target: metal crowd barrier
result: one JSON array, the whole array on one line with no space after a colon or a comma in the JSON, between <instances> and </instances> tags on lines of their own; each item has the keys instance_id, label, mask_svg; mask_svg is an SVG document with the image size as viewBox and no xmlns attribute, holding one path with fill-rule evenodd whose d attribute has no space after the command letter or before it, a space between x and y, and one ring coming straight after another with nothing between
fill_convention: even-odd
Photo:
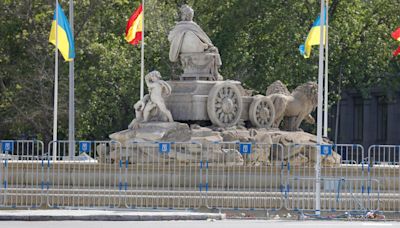
<instances>
[{"instance_id":1,"label":"metal crowd barrier","mask_svg":"<svg viewBox=\"0 0 400 228\"><path fill-rule=\"evenodd\" d=\"M333 178L321 177L321 211L362 211L379 210L380 206L380 182L376 179L370 179L362 178L364 179L350 178ZM286 200L286 208L290 210L307 211L315 211L315 186L316 182L315 178L297 177L287 179L291 189L288 193L289 196ZM365 192L359 189L359 186L365 186Z\"/></svg>"},{"instance_id":2,"label":"metal crowd barrier","mask_svg":"<svg viewBox=\"0 0 400 228\"><path fill-rule=\"evenodd\" d=\"M362 145L356 145L338 144L336 145L327 145L323 147L328 149L326 155L321 155L321 210L326 211L360 210L369 209L379 209L380 182L376 179L372 180L369 175L369 171L366 157ZM285 199L287 209L294 210L314 210L315 204L315 163L318 150L316 144L294 144L289 147L288 155L284 159L289 163L287 164L289 176L287 180Z\"/></svg>"},{"instance_id":3,"label":"metal crowd barrier","mask_svg":"<svg viewBox=\"0 0 400 228\"><path fill-rule=\"evenodd\" d=\"M37 208L42 206L45 191L44 184L44 146L43 142L35 140L0 140L1 148L0 159L1 163L0 174L1 182L0 193L0 207L12 207L14 208L21 207Z\"/></svg>"},{"instance_id":4,"label":"metal crowd barrier","mask_svg":"<svg viewBox=\"0 0 400 228\"><path fill-rule=\"evenodd\" d=\"M287 164L287 176L286 180L287 180L285 191L285 207L290 210L314 210L315 206L315 185L314 181L315 173L315 161L316 157L317 149L315 144L291 144L284 155L284 160Z\"/></svg>"},{"instance_id":5,"label":"metal crowd barrier","mask_svg":"<svg viewBox=\"0 0 400 228\"><path fill-rule=\"evenodd\" d=\"M46 183L48 191L47 194L47 205L52 208L63 207L72 207L83 208L87 207L106 208L112 208L121 206L122 182L121 176L123 168L120 163L122 151L120 142L111 141L85 141L75 142L71 148L68 141L55 141L49 143L47 158L47 174Z\"/></svg>"},{"instance_id":6,"label":"metal crowd barrier","mask_svg":"<svg viewBox=\"0 0 400 228\"><path fill-rule=\"evenodd\" d=\"M317 149L315 144L291 144L286 152L281 144L243 143L238 142L226 143L211 143L204 149L200 143L136 142L121 143L112 141L80 141L69 145L68 141L58 141L49 143L47 153L42 142L34 140L24 141L2 140L0 150L0 207L15 207L36 208L40 207L109 208L119 207L134 208L160 208L191 209L203 207L222 209L278 210L284 207L290 210L315 210L315 161ZM372 145L366 153L361 145L338 144L328 146L326 151L333 154L321 156L321 210L328 211L372 210L400 211L399 193L400 189L400 146L390 145Z\"/></svg>"},{"instance_id":7,"label":"metal crowd barrier","mask_svg":"<svg viewBox=\"0 0 400 228\"><path fill-rule=\"evenodd\" d=\"M248 209L255 210L259 209L268 210L279 210L283 205L282 199L283 173L283 149L282 145L274 144L261 144L232 142L234 143L215 143L208 145L205 156L206 182L202 189L204 193L207 208L228 209Z\"/></svg>"},{"instance_id":8,"label":"metal crowd barrier","mask_svg":"<svg viewBox=\"0 0 400 228\"><path fill-rule=\"evenodd\" d=\"M380 183L381 197L381 207L388 211L400 212L400 165L400 145L371 145L368 150L368 176L371 178L378 179Z\"/></svg>"},{"instance_id":9,"label":"metal crowd barrier","mask_svg":"<svg viewBox=\"0 0 400 228\"><path fill-rule=\"evenodd\" d=\"M179 142L157 142L149 143L129 142L126 146L125 158L119 162L125 167L124 174L125 185L124 183L125 203L127 208L172 208L176 209L199 208L202 204L201 192L204 177L203 168L204 164L203 159L202 145L200 143L190 142L183 143Z\"/></svg>"}]
</instances>

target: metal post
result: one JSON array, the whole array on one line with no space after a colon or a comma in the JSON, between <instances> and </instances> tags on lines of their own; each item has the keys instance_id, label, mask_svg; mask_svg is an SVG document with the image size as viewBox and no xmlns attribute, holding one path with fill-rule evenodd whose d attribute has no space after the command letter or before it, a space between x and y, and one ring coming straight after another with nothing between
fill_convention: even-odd
<instances>
[{"instance_id":1,"label":"metal post","mask_svg":"<svg viewBox=\"0 0 400 228\"><path fill-rule=\"evenodd\" d=\"M324 90L324 132L323 136L327 138L328 136L328 90L329 86L328 73L328 61L329 63L328 51L329 47L328 42L328 30L329 26L328 19L328 9L329 11L328 4L329 0L327 0L325 8L326 8L326 33L325 42L326 40L325 47L325 76L324 83L325 81Z\"/></svg>"},{"instance_id":2,"label":"metal post","mask_svg":"<svg viewBox=\"0 0 400 228\"><path fill-rule=\"evenodd\" d=\"M336 107L337 105L336 109L335 126L335 136L334 143L337 144L338 142L339 127L340 113L340 98L337 102ZM338 93L341 98L341 88L342 74L342 64L340 67L339 78Z\"/></svg>"},{"instance_id":3,"label":"metal post","mask_svg":"<svg viewBox=\"0 0 400 228\"><path fill-rule=\"evenodd\" d=\"M324 64L324 45L323 41L324 37L324 22L325 18L324 1L326 0L321 0L320 24L320 34L319 57L319 62L318 85L318 92L317 127L317 144L316 167L315 165L316 173L316 189L315 210L315 214L319 216L321 212L320 201L321 180L320 178L321 166L320 168L321 162L321 150L320 146L322 142L322 114L323 92L323 86Z\"/></svg>"},{"instance_id":4,"label":"metal post","mask_svg":"<svg viewBox=\"0 0 400 228\"><path fill-rule=\"evenodd\" d=\"M58 99L58 12L58 0L56 0L56 27L55 25L56 31L56 40L55 59L55 70L54 93L53 122L53 161L55 161L57 157L57 119Z\"/></svg>"},{"instance_id":5,"label":"metal post","mask_svg":"<svg viewBox=\"0 0 400 228\"><path fill-rule=\"evenodd\" d=\"M142 34L141 51L141 71L140 88L140 98L141 100L144 96L144 34L145 30L144 27L145 13L145 9L144 0L142 0Z\"/></svg>"},{"instance_id":6,"label":"metal post","mask_svg":"<svg viewBox=\"0 0 400 228\"><path fill-rule=\"evenodd\" d=\"M74 144L75 138L75 109L74 102L75 98L74 93L74 59L72 59L69 63L69 146L70 158L73 158L75 155L75 148ZM74 32L74 21L73 4L73 0L69 0L69 19L71 31L72 35Z\"/></svg>"}]
</instances>

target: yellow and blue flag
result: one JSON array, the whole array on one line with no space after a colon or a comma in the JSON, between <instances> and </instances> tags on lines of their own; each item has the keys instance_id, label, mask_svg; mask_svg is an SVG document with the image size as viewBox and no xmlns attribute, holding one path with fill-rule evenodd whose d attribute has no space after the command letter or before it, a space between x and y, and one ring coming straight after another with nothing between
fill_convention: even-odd
<instances>
[{"instance_id":1,"label":"yellow and blue flag","mask_svg":"<svg viewBox=\"0 0 400 228\"><path fill-rule=\"evenodd\" d=\"M71 31L69 23L60 5L57 2L58 13L58 17L56 21L56 12L57 8L54 12L54 15L49 38L49 42L55 45L56 45L56 28L58 28L58 48L62 55L66 61L70 61L75 58L74 42L73 35Z\"/></svg>"},{"instance_id":2,"label":"yellow and blue flag","mask_svg":"<svg viewBox=\"0 0 400 228\"><path fill-rule=\"evenodd\" d=\"M304 45L300 45L299 48L300 52L304 57L305 58L309 58L311 52L312 46L321 44L320 43L320 17L319 15L316 20L315 20L309 33L306 40ZM325 15L324 19L325 19L323 24L324 34L326 34L326 10L325 8L324 15ZM325 45L325 36L323 40L324 42Z\"/></svg>"}]
</instances>

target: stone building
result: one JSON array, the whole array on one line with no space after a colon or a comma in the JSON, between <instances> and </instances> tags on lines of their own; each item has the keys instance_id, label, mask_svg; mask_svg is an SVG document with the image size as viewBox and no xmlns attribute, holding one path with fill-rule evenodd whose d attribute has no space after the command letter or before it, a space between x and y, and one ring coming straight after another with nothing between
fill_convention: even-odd
<instances>
[{"instance_id":1,"label":"stone building","mask_svg":"<svg viewBox=\"0 0 400 228\"><path fill-rule=\"evenodd\" d=\"M340 102L340 110L337 137L337 143L350 144L360 144L364 146L365 150L371 145L377 144L400 145L400 92L393 93L389 96L385 91L378 89L373 89L368 98L363 98L359 92L349 90L342 93L342 99ZM330 139L335 140L336 110L337 106L334 105L330 111L331 116L329 124L332 130L329 135Z\"/></svg>"}]
</instances>

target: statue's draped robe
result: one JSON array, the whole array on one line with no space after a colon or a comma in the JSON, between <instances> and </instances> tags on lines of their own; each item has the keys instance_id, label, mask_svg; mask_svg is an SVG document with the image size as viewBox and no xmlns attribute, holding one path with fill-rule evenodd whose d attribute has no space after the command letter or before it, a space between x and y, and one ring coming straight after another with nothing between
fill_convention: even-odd
<instances>
[{"instance_id":1,"label":"statue's draped robe","mask_svg":"<svg viewBox=\"0 0 400 228\"><path fill-rule=\"evenodd\" d=\"M171 32L169 34L168 39L171 43L169 55L169 58L171 62L177 62L179 58L180 53L184 39L184 37L187 32L191 32L197 36L200 40L202 42L208 46L209 47L214 47L210 39L207 35L201 28L201 27L194 22L192 21L180 21L182 22L178 22ZM216 53L216 64L221 67L222 63L222 62L218 53L217 51Z\"/></svg>"}]
</instances>

